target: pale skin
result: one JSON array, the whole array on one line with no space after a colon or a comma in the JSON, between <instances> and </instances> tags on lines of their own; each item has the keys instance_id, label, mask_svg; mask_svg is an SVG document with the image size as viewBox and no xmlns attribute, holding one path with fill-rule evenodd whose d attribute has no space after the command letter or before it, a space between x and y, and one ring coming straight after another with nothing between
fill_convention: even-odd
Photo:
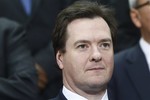
<instances>
[{"instance_id":1,"label":"pale skin","mask_svg":"<svg viewBox=\"0 0 150 100\"><path fill-rule=\"evenodd\" d=\"M106 90L108 81L109 81L112 75L113 67L114 63L113 54L113 47L110 29L106 22L103 18L99 17L96 17L91 19L87 18L78 19L74 20L68 25L67 30L68 38L66 42L66 52L62 54L59 50L56 55L57 61L58 64L63 73L63 82L65 87L69 89L69 90L78 94L88 99L89 100L100 100L104 94Z\"/></svg>"}]
</instances>

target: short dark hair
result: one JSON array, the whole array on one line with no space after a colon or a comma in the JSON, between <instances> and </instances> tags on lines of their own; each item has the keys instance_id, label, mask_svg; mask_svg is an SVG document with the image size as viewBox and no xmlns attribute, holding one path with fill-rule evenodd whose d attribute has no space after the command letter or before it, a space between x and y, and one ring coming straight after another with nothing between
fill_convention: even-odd
<instances>
[{"instance_id":1,"label":"short dark hair","mask_svg":"<svg viewBox=\"0 0 150 100\"><path fill-rule=\"evenodd\" d=\"M52 36L52 40L53 46L55 53L56 54L59 49L62 53L65 53L66 51L65 47L67 38L67 27L69 23L76 19L83 18L89 18L102 17L107 23L110 28L112 40L114 45L116 31L117 27L116 25L116 21L114 17L114 11L113 13L112 9L105 7L107 6L101 5L100 5L96 2L89 1L85 0L86 1L82 0L83 1L77 1L73 4L68 7L60 12L57 17L56 22L56 23Z\"/></svg>"}]
</instances>

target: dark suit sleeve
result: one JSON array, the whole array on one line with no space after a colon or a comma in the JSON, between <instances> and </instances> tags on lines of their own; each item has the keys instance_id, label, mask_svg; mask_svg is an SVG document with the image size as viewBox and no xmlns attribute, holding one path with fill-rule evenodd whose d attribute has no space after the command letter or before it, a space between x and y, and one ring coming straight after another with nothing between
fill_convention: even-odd
<instances>
[{"instance_id":1,"label":"dark suit sleeve","mask_svg":"<svg viewBox=\"0 0 150 100\"><path fill-rule=\"evenodd\" d=\"M29 51L26 45L25 36L25 32L23 32L23 30L18 24L11 21L9 21L5 19L0 19L0 23L2 23L1 27L3 27L1 33L0 34L5 34L3 35L2 35L4 39L3 38L4 47L0 49L4 49L5 63L5 68L6 70L5 77L1 77L0 75L0 99L3 100L36 100L37 94L38 94L37 81L37 74L35 69L34 68L34 63L32 59Z\"/></svg>"}]
</instances>

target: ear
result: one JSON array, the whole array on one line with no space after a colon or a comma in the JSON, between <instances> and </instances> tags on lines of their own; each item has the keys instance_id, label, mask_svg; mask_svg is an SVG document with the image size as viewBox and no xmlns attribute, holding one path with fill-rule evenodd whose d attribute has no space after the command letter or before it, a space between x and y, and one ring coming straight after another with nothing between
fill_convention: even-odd
<instances>
[{"instance_id":1,"label":"ear","mask_svg":"<svg viewBox=\"0 0 150 100\"><path fill-rule=\"evenodd\" d=\"M63 69L64 65L63 67L63 55L59 50L56 55L57 64L58 64L60 69Z\"/></svg>"},{"instance_id":2,"label":"ear","mask_svg":"<svg viewBox=\"0 0 150 100\"><path fill-rule=\"evenodd\" d=\"M140 28L141 26L141 20L140 15L138 11L139 10L137 10L133 8L133 9L130 10L130 16L132 21L136 27Z\"/></svg>"}]
</instances>

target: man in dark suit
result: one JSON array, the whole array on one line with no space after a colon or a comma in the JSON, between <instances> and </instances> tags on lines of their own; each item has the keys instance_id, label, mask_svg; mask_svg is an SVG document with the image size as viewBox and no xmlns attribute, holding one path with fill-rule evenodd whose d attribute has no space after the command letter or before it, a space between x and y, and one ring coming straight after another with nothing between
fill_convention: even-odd
<instances>
[{"instance_id":1,"label":"man in dark suit","mask_svg":"<svg viewBox=\"0 0 150 100\"><path fill-rule=\"evenodd\" d=\"M0 99L3 100L37 100L38 94L37 78L37 74L34 67L34 63L26 44L25 35L25 33L21 27L15 22L2 18L0 18L0 61Z\"/></svg>"},{"instance_id":2,"label":"man in dark suit","mask_svg":"<svg viewBox=\"0 0 150 100\"><path fill-rule=\"evenodd\" d=\"M110 83L110 87L113 91L112 92L116 98L115 100L150 100L150 56L150 24L149 26L150 20L150 13L149 15L150 10L149 6L150 2L146 0L129 0L130 8L130 15L132 20L136 27L140 29L141 31L141 38L138 44L130 49L128 49L124 51L119 53L120 54L115 55L115 64L114 73L112 79Z\"/></svg>"},{"instance_id":3,"label":"man in dark suit","mask_svg":"<svg viewBox=\"0 0 150 100\"><path fill-rule=\"evenodd\" d=\"M52 34L53 45L57 62L57 63L62 71L63 81L63 85L62 89L56 98L50 99L51 100L112 100L110 92L107 88L107 84L109 81L111 77L113 70L113 66L114 62L113 57L113 44L116 31L116 25L115 20L112 14L112 11L108 8L95 2L89 1L84 1L86 0L82 1L78 1L64 10L58 14L56 22L56 27L55 25L53 36Z\"/></svg>"},{"instance_id":4,"label":"man in dark suit","mask_svg":"<svg viewBox=\"0 0 150 100\"><path fill-rule=\"evenodd\" d=\"M25 12L22 0L0 0L0 16L3 17L10 18L8 19L14 20L25 26L27 33L27 40L29 48L31 51L32 55L36 61L41 67L45 73L48 80L47 83L48 83L42 90L41 94L43 94L45 98L45 99L53 97L57 94L59 88L62 84L61 79L61 75L60 71L56 68L56 62L54 56L53 49L50 44L51 44L51 34L53 29L56 16L58 13L59 12L67 6L71 4L71 3L76 0L31 0L31 11L29 15ZM57 80L57 84L53 82ZM23 0L25 1L27 0Z\"/></svg>"}]
</instances>

